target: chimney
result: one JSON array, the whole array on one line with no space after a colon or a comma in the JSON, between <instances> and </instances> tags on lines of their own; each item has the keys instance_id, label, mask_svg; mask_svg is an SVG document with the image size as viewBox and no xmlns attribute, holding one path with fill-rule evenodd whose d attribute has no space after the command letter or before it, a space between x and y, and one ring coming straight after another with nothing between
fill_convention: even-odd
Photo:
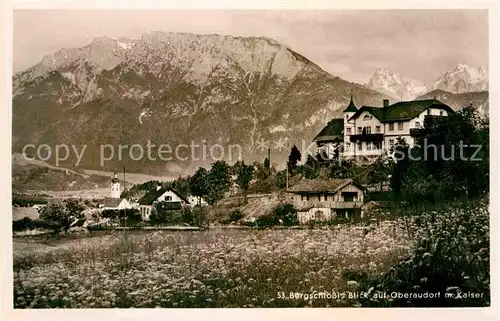
<instances>
[{"instance_id":1,"label":"chimney","mask_svg":"<svg viewBox=\"0 0 500 321\"><path fill-rule=\"evenodd\" d=\"M158 191L162 188L161 184L157 184L156 189Z\"/></svg>"},{"instance_id":2,"label":"chimney","mask_svg":"<svg viewBox=\"0 0 500 321\"><path fill-rule=\"evenodd\" d=\"M383 102L383 107L385 107L389 106L389 100L388 99L384 99Z\"/></svg>"}]
</instances>

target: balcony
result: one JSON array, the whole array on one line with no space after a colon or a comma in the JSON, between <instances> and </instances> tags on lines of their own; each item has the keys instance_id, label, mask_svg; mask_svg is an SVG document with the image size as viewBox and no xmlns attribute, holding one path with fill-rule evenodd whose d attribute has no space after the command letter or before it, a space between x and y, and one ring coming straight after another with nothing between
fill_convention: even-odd
<instances>
[{"instance_id":1,"label":"balcony","mask_svg":"<svg viewBox=\"0 0 500 321\"><path fill-rule=\"evenodd\" d=\"M363 201L354 201L350 202L333 202L335 203L333 207L333 208L340 209L341 209L360 208L363 204Z\"/></svg>"},{"instance_id":2,"label":"balcony","mask_svg":"<svg viewBox=\"0 0 500 321\"><path fill-rule=\"evenodd\" d=\"M424 134L424 128L410 128L410 136L415 137L422 137Z\"/></svg>"},{"instance_id":3,"label":"balcony","mask_svg":"<svg viewBox=\"0 0 500 321\"><path fill-rule=\"evenodd\" d=\"M315 197L311 196L310 200L304 200L302 201L297 199L293 199L293 205L297 208L327 208L342 209L359 208L363 205L364 201L330 201L332 200L326 201L322 200L320 201Z\"/></svg>"},{"instance_id":4,"label":"balcony","mask_svg":"<svg viewBox=\"0 0 500 321\"><path fill-rule=\"evenodd\" d=\"M360 134L352 135L350 137L350 141L353 142L359 141L372 142L379 142L383 141L384 135L381 133L371 134L364 133Z\"/></svg>"}]
</instances>

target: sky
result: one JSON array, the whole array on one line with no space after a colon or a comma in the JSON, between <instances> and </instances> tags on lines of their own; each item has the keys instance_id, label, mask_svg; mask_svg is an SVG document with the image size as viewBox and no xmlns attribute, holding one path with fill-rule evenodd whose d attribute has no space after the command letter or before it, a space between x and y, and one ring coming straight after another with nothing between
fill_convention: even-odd
<instances>
[{"instance_id":1,"label":"sky","mask_svg":"<svg viewBox=\"0 0 500 321\"><path fill-rule=\"evenodd\" d=\"M138 39L144 33L154 30L169 32L214 33L237 36L264 36L272 38L296 51L332 74L353 82L365 83L377 68L392 68L406 78L423 83L432 82L444 72L453 69L459 64L488 67L488 10L321 10L311 11L301 10L271 11L243 10L235 11L213 10L196 11L164 10L15 10L14 17L13 72L23 70L37 63L45 56L63 48L83 47L97 37L106 36L114 38L123 37Z\"/></svg>"}]
</instances>

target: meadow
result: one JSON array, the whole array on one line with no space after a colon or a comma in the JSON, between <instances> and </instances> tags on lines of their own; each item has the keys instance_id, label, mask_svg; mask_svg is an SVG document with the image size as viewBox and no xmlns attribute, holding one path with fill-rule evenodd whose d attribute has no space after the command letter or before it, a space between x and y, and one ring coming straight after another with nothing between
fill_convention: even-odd
<instances>
[{"instance_id":1,"label":"meadow","mask_svg":"<svg viewBox=\"0 0 500 321\"><path fill-rule=\"evenodd\" d=\"M219 307L291 307L314 306L329 307L358 305L357 300L324 298L289 298L290 293L338 292L356 290L358 283L345 276L362 272L369 277L376 277L386 272L393 266L410 255L416 244L415 227L406 220L398 219L378 222L338 225L314 229L256 230L213 229L204 231L176 232L116 232L76 239L43 240L34 238L14 239L14 308L92 308Z\"/></svg>"}]
</instances>

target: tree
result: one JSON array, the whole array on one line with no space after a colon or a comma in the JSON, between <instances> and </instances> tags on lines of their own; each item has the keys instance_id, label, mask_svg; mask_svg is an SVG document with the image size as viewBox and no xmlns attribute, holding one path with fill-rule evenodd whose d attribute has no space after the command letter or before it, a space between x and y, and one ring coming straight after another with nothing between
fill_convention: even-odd
<instances>
[{"instance_id":1,"label":"tree","mask_svg":"<svg viewBox=\"0 0 500 321\"><path fill-rule=\"evenodd\" d=\"M237 167L236 175L237 175L236 181L237 183L244 192L245 196L249 186L249 184L253 177L253 170L254 172L253 166L248 165L244 165L243 161L241 165Z\"/></svg>"},{"instance_id":2,"label":"tree","mask_svg":"<svg viewBox=\"0 0 500 321\"><path fill-rule=\"evenodd\" d=\"M64 204L67 210L70 217L79 218L83 217L82 216L82 212L86 209L86 207L82 202L75 199L66 199L65 201L64 199Z\"/></svg>"},{"instance_id":3,"label":"tree","mask_svg":"<svg viewBox=\"0 0 500 321\"><path fill-rule=\"evenodd\" d=\"M191 178L189 181L190 190L192 194L193 195L198 197L199 199L205 196L208 192L208 172L205 168L201 167L200 167Z\"/></svg>"},{"instance_id":4,"label":"tree","mask_svg":"<svg viewBox=\"0 0 500 321\"><path fill-rule=\"evenodd\" d=\"M75 219L79 219L84 217L83 213L82 213L85 207L82 203L77 200L73 199L68 199L61 202L51 202L44 207L40 211L40 219L47 221L57 223L57 227L56 232L59 231L59 226L66 232L75 220Z\"/></svg>"},{"instance_id":5,"label":"tree","mask_svg":"<svg viewBox=\"0 0 500 321\"><path fill-rule=\"evenodd\" d=\"M189 196L190 192L190 179L188 178L182 177L180 176L175 180L167 183L166 186L167 188L171 188L184 197L185 197Z\"/></svg>"},{"instance_id":6,"label":"tree","mask_svg":"<svg viewBox=\"0 0 500 321\"><path fill-rule=\"evenodd\" d=\"M287 164L290 174L293 174L294 169L297 167L297 163L301 160L301 154L298 148L297 148L295 144L291 149L291 151L288 158L288 162Z\"/></svg>"},{"instance_id":7,"label":"tree","mask_svg":"<svg viewBox=\"0 0 500 321\"><path fill-rule=\"evenodd\" d=\"M329 178L334 179L338 178L345 179L354 178L355 174L356 174L355 169L356 166L352 161L343 159L339 162L331 162L328 169L328 174Z\"/></svg>"},{"instance_id":8,"label":"tree","mask_svg":"<svg viewBox=\"0 0 500 321\"><path fill-rule=\"evenodd\" d=\"M266 178L271 174L271 166L269 158L266 157L264 161L264 167L267 173L267 177Z\"/></svg>"},{"instance_id":9,"label":"tree","mask_svg":"<svg viewBox=\"0 0 500 321\"><path fill-rule=\"evenodd\" d=\"M423 134L414 147L409 149L407 145L397 144L395 151L400 153L399 158L394 168L391 186L395 195L408 202L434 202L462 198L480 197L489 191L489 123L487 119L480 117L476 110L470 106L456 113L452 113L446 117L429 117L425 119ZM426 191L432 191L433 195L428 195Z\"/></svg>"},{"instance_id":10,"label":"tree","mask_svg":"<svg viewBox=\"0 0 500 321\"><path fill-rule=\"evenodd\" d=\"M262 164L257 162L254 162L253 165L255 174L255 178L259 180L263 180L267 179L270 175L270 171L269 168L266 167L266 164Z\"/></svg>"},{"instance_id":11,"label":"tree","mask_svg":"<svg viewBox=\"0 0 500 321\"><path fill-rule=\"evenodd\" d=\"M380 191L382 191L382 187L384 182L388 181L389 177L392 173L393 163L392 158L388 157L387 155L383 154L378 157L370 166L369 181L373 184L380 184Z\"/></svg>"},{"instance_id":12,"label":"tree","mask_svg":"<svg viewBox=\"0 0 500 321\"><path fill-rule=\"evenodd\" d=\"M222 161L218 161L213 164L211 169L207 176L207 188L206 201L212 205L223 198L225 192L229 191L229 185L230 181L229 172L229 167L226 162Z\"/></svg>"},{"instance_id":13,"label":"tree","mask_svg":"<svg viewBox=\"0 0 500 321\"><path fill-rule=\"evenodd\" d=\"M277 173L276 178L276 185L278 189L282 189L286 188L286 171L281 171Z\"/></svg>"},{"instance_id":14,"label":"tree","mask_svg":"<svg viewBox=\"0 0 500 321\"><path fill-rule=\"evenodd\" d=\"M404 139L398 138L396 145L394 147L394 153L396 158L396 162L393 168L390 184L395 196L399 198L401 195L402 186L406 177L410 165L409 154L409 147L406 143Z\"/></svg>"}]
</instances>

